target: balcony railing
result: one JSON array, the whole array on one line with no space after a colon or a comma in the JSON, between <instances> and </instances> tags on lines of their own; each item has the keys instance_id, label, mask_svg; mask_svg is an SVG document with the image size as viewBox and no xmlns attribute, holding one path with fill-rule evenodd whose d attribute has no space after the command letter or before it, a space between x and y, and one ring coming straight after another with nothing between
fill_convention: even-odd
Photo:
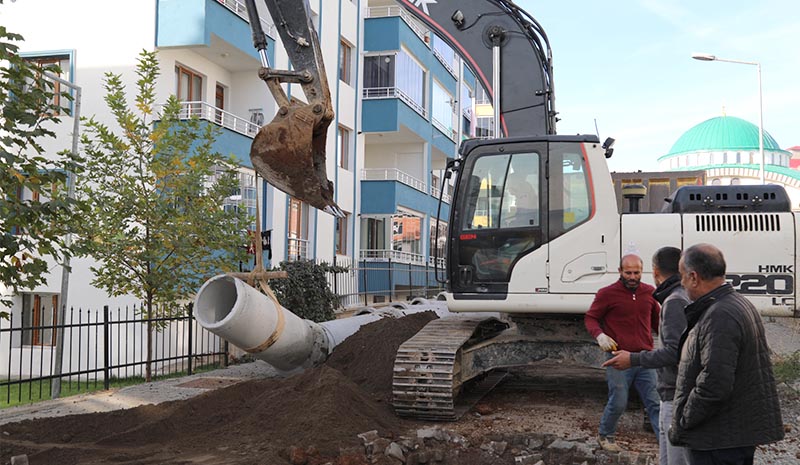
<instances>
[{"instance_id":1,"label":"balcony railing","mask_svg":"<svg viewBox=\"0 0 800 465\"><path fill-rule=\"evenodd\" d=\"M208 121L246 136L253 138L260 128L260 126L226 111L204 102L193 101L182 102L182 108L179 114L179 118L184 119L195 117ZM155 109L157 119L163 110L163 104L158 104Z\"/></svg>"},{"instance_id":2,"label":"balcony railing","mask_svg":"<svg viewBox=\"0 0 800 465\"><path fill-rule=\"evenodd\" d=\"M360 252L360 260L371 261L389 261L401 263L408 263L422 265L427 264L424 255L415 253L386 249L362 249Z\"/></svg>"},{"instance_id":3,"label":"balcony railing","mask_svg":"<svg viewBox=\"0 0 800 465\"><path fill-rule=\"evenodd\" d=\"M447 59L435 48L432 48L433 54L452 76L457 77L456 71L453 63L448 63Z\"/></svg>"},{"instance_id":4,"label":"balcony railing","mask_svg":"<svg viewBox=\"0 0 800 465\"><path fill-rule=\"evenodd\" d=\"M446 266L446 259L441 257L436 257L430 256L428 259L428 264L431 268L432 267L436 266L439 270L444 270Z\"/></svg>"},{"instance_id":5,"label":"balcony railing","mask_svg":"<svg viewBox=\"0 0 800 465\"><path fill-rule=\"evenodd\" d=\"M365 18L396 17L400 17L419 38L430 48L430 32L419 24L414 18L401 7L394 5L396 6L388 6L370 7L366 8Z\"/></svg>"},{"instance_id":6,"label":"balcony railing","mask_svg":"<svg viewBox=\"0 0 800 465\"><path fill-rule=\"evenodd\" d=\"M397 181L413 188L421 192L425 193L427 192L426 183L404 172L394 168L387 168L383 169L362 169L361 180L382 180Z\"/></svg>"},{"instance_id":7,"label":"balcony railing","mask_svg":"<svg viewBox=\"0 0 800 465\"><path fill-rule=\"evenodd\" d=\"M422 106L416 102L404 92L400 89L395 87L371 87L369 88L364 88L362 94L364 100L375 99L399 98L410 107L424 118L427 118L427 110Z\"/></svg>"},{"instance_id":8,"label":"balcony railing","mask_svg":"<svg viewBox=\"0 0 800 465\"><path fill-rule=\"evenodd\" d=\"M288 238L287 245L287 260L292 261L304 260L308 259L308 249L309 241L305 239L295 238Z\"/></svg>"},{"instance_id":9,"label":"balcony railing","mask_svg":"<svg viewBox=\"0 0 800 465\"><path fill-rule=\"evenodd\" d=\"M374 168L370 169L361 169L361 180L374 181L396 181L406 185L424 193L428 193L435 198L439 198L439 188L435 186L428 188L426 183L402 171L395 168ZM452 196L444 191L442 198L444 202L450 204L452 200Z\"/></svg>"},{"instance_id":10,"label":"balcony railing","mask_svg":"<svg viewBox=\"0 0 800 465\"><path fill-rule=\"evenodd\" d=\"M436 118L432 116L431 120L433 125L441 132L448 137L451 141L455 142L457 137L457 132L452 128L447 127L447 126Z\"/></svg>"},{"instance_id":11,"label":"balcony railing","mask_svg":"<svg viewBox=\"0 0 800 465\"><path fill-rule=\"evenodd\" d=\"M439 198L440 190L441 189L437 186L431 186L430 191L431 196L436 197L434 198ZM445 192L442 193L442 198L441 196L442 201L448 204L451 204L452 198L452 196L445 191Z\"/></svg>"},{"instance_id":12,"label":"balcony railing","mask_svg":"<svg viewBox=\"0 0 800 465\"><path fill-rule=\"evenodd\" d=\"M249 23L249 19L246 6L241 0L218 0L216 1ZM275 25L260 17L260 21L265 34L269 36L273 39L275 39Z\"/></svg>"}]
</instances>

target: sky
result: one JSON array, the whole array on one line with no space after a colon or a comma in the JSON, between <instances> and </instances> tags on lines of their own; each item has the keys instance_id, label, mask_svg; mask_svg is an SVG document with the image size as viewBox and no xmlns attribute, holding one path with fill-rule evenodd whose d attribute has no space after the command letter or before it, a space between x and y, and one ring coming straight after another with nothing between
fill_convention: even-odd
<instances>
[{"instance_id":1,"label":"sky","mask_svg":"<svg viewBox=\"0 0 800 465\"><path fill-rule=\"evenodd\" d=\"M720 58L762 63L763 127L784 149L800 145L800 0L570 0L564 1L516 0L517 4L531 14L543 27L553 51L556 109L561 120L557 125L558 134L598 133L602 142L607 136L616 139L614 156L609 160L610 170L620 172L658 170L657 158L668 153L671 147L686 130L708 119L726 114L759 124L759 93L757 66L691 59L693 53L708 53Z\"/></svg>"}]
</instances>

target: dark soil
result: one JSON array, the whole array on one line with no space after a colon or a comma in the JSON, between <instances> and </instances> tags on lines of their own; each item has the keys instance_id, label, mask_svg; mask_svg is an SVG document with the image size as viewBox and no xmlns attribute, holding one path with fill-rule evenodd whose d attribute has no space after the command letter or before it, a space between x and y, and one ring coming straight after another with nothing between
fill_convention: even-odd
<instances>
[{"instance_id":1,"label":"dark soil","mask_svg":"<svg viewBox=\"0 0 800 465\"><path fill-rule=\"evenodd\" d=\"M159 463L242 463L289 464L289 447L296 446L307 450L310 445L312 460L321 463L339 456L340 449L361 446L360 433L376 429L381 437L396 437L411 426L395 417L390 404L392 369L395 354L399 345L436 317L431 311L396 320L385 318L367 325L340 345L326 364L286 379L248 381L187 400L140 407L129 410L26 421L2 426L0 461L7 463L14 455L29 454L30 464Z\"/></svg>"}]
</instances>

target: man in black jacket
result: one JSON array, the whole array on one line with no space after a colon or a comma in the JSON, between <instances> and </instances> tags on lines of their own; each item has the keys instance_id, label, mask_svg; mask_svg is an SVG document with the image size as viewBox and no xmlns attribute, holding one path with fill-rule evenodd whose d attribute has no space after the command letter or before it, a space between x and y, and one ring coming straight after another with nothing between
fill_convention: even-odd
<instances>
[{"instance_id":1,"label":"man in black jacket","mask_svg":"<svg viewBox=\"0 0 800 465\"><path fill-rule=\"evenodd\" d=\"M688 461L688 450L682 447L672 445L667 438L667 432L672 419L673 399L678 368L679 351L678 347L681 335L687 326L684 309L689 303L685 290L680 286L679 262L682 250L674 247L662 247L652 257L653 278L657 287L653 295L661 305L660 327L658 332L661 346L653 350L632 353L622 350L613 352L614 356L602 365L622 370L635 366L657 369L657 390L661 401L659 417L659 463L663 465L685 465Z\"/></svg>"},{"instance_id":2,"label":"man in black jacket","mask_svg":"<svg viewBox=\"0 0 800 465\"><path fill-rule=\"evenodd\" d=\"M674 414L669 436L673 444L690 448L690 464L752 464L756 445L779 441L784 435L778 396L763 324L753 304L734 290L725 280L726 264L721 251L711 244L698 244L687 249L680 261L681 282L693 303L686 307L687 329L681 337L681 354L674 401Z\"/></svg>"}]
</instances>

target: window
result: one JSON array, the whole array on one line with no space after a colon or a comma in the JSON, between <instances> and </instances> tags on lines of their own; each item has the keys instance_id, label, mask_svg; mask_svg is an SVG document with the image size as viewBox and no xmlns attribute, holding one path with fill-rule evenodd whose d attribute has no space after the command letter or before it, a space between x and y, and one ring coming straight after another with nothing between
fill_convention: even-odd
<instances>
[{"instance_id":1,"label":"window","mask_svg":"<svg viewBox=\"0 0 800 465\"><path fill-rule=\"evenodd\" d=\"M521 153L512 155L496 155L480 157L475 163L471 179L466 191L468 195L466 207L468 214L464 216L463 230L507 228L513 228L540 225L539 190L540 192L539 170L540 158L538 153Z\"/></svg>"},{"instance_id":2,"label":"window","mask_svg":"<svg viewBox=\"0 0 800 465\"><path fill-rule=\"evenodd\" d=\"M550 170L549 198L550 202L549 210L550 240L559 236L583 223L589 219L592 211L592 199L589 194L590 188L584 157L582 153L568 151L568 149L574 150L574 146L566 144L555 143L550 145L550 166L562 166L561 170Z\"/></svg>"},{"instance_id":3,"label":"window","mask_svg":"<svg viewBox=\"0 0 800 465\"><path fill-rule=\"evenodd\" d=\"M337 139L339 154L339 166L344 169L350 169L351 149L351 142L352 132L342 125L338 126Z\"/></svg>"},{"instance_id":4,"label":"window","mask_svg":"<svg viewBox=\"0 0 800 465\"><path fill-rule=\"evenodd\" d=\"M436 126L445 133L448 137L452 135L454 114L454 100L451 94L438 82L434 79L432 93L432 118Z\"/></svg>"},{"instance_id":5,"label":"window","mask_svg":"<svg viewBox=\"0 0 800 465\"><path fill-rule=\"evenodd\" d=\"M22 324L24 329L29 329L29 331L23 331L23 345L34 346L51 346L55 345L56 339L56 332L51 327L57 323L57 312L59 305L59 294L44 294L22 293Z\"/></svg>"},{"instance_id":6,"label":"window","mask_svg":"<svg viewBox=\"0 0 800 465\"><path fill-rule=\"evenodd\" d=\"M25 60L39 67L42 73L51 74L68 81L72 79L69 74L70 68L70 57L67 55L57 55L55 56L45 56L29 57ZM60 107L69 105L68 101L62 99L62 93L69 92L68 88L57 81L51 81L53 85L52 89L46 89L47 92L52 92L54 98L49 103L55 106ZM55 112L53 116L58 116L60 112ZM38 74L36 79L41 78L41 74Z\"/></svg>"},{"instance_id":7,"label":"window","mask_svg":"<svg viewBox=\"0 0 800 465\"><path fill-rule=\"evenodd\" d=\"M353 47L344 40L340 40L339 70L339 79L349 85L352 85L352 69L353 51Z\"/></svg>"},{"instance_id":8,"label":"window","mask_svg":"<svg viewBox=\"0 0 800 465\"><path fill-rule=\"evenodd\" d=\"M397 55L396 80L397 82L396 87L401 91L414 103L421 109L425 109L425 71L411 55L402 50Z\"/></svg>"},{"instance_id":9,"label":"window","mask_svg":"<svg viewBox=\"0 0 800 465\"><path fill-rule=\"evenodd\" d=\"M363 218L361 222L361 249L366 251L375 250L386 250L386 226L387 222L386 218Z\"/></svg>"},{"instance_id":10,"label":"window","mask_svg":"<svg viewBox=\"0 0 800 465\"><path fill-rule=\"evenodd\" d=\"M186 102L198 102L202 101L203 76L189 69L179 65L176 65L175 69L176 75L176 95L179 100Z\"/></svg>"},{"instance_id":11,"label":"window","mask_svg":"<svg viewBox=\"0 0 800 465\"><path fill-rule=\"evenodd\" d=\"M433 39L432 48L436 57L442 62L449 71L452 71L456 66L455 52L447 43L436 35L433 35Z\"/></svg>"},{"instance_id":12,"label":"window","mask_svg":"<svg viewBox=\"0 0 800 465\"><path fill-rule=\"evenodd\" d=\"M215 112L215 122L220 125L224 125L224 113L220 110L224 110L225 106L225 88L222 84L217 83L215 87L215 106L217 110Z\"/></svg>"},{"instance_id":13,"label":"window","mask_svg":"<svg viewBox=\"0 0 800 465\"><path fill-rule=\"evenodd\" d=\"M421 254L421 228L422 218L417 216L404 213L397 213L392 218L392 250L399 252L417 254Z\"/></svg>"},{"instance_id":14,"label":"window","mask_svg":"<svg viewBox=\"0 0 800 465\"><path fill-rule=\"evenodd\" d=\"M378 55L376 56L364 56L364 88L393 88L395 85L395 55Z\"/></svg>"},{"instance_id":15,"label":"window","mask_svg":"<svg viewBox=\"0 0 800 465\"><path fill-rule=\"evenodd\" d=\"M437 229L437 222L436 218L431 218L430 225L430 257L440 259L444 258L446 253L447 233L447 222L443 221L438 221L438 232Z\"/></svg>"},{"instance_id":16,"label":"window","mask_svg":"<svg viewBox=\"0 0 800 465\"><path fill-rule=\"evenodd\" d=\"M227 211L238 211L241 209L245 209L251 220L251 222L248 228L255 231L256 202L257 192L254 173L247 171L241 171L238 173L239 185L235 192L234 192L223 201L223 209ZM215 169L215 176L220 176L224 170L220 168Z\"/></svg>"},{"instance_id":17,"label":"window","mask_svg":"<svg viewBox=\"0 0 800 465\"><path fill-rule=\"evenodd\" d=\"M348 226L350 219L350 214L345 212L345 216L336 218L335 233L335 253L342 255L347 255L347 250Z\"/></svg>"},{"instance_id":18,"label":"window","mask_svg":"<svg viewBox=\"0 0 800 465\"><path fill-rule=\"evenodd\" d=\"M288 260L302 260L308 258L308 234L309 206L298 199L290 197L289 202L289 214L287 254Z\"/></svg>"}]
</instances>

